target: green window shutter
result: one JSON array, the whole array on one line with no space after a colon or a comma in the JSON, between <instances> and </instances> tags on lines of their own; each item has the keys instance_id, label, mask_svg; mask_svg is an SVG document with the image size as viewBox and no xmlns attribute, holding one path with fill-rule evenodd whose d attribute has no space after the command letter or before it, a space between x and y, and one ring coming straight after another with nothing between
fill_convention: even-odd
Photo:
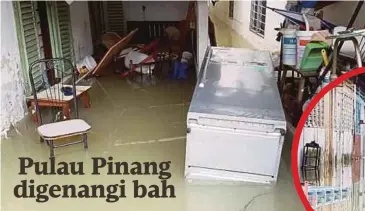
<instances>
[{"instance_id":1,"label":"green window shutter","mask_svg":"<svg viewBox=\"0 0 365 211\"><path fill-rule=\"evenodd\" d=\"M123 1L107 1L105 2L106 10L106 16L107 30L113 32L117 33L120 35L124 35L124 28L125 30L124 22L123 3Z\"/></svg>"},{"instance_id":2,"label":"green window shutter","mask_svg":"<svg viewBox=\"0 0 365 211\"><path fill-rule=\"evenodd\" d=\"M71 26L71 22L69 5L64 1L57 1L53 2L47 2L47 12L50 29L52 48L53 58L65 58L70 59L74 64L75 60L73 42Z\"/></svg>"},{"instance_id":3,"label":"green window shutter","mask_svg":"<svg viewBox=\"0 0 365 211\"><path fill-rule=\"evenodd\" d=\"M62 57L69 59L74 62L74 54L73 41L71 27L71 22L69 5L64 1L57 1L56 3L57 7L57 11L59 28L60 40L60 44L62 55Z\"/></svg>"},{"instance_id":4,"label":"green window shutter","mask_svg":"<svg viewBox=\"0 0 365 211\"><path fill-rule=\"evenodd\" d=\"M24 81L24 86L26 95L29 95L31 92L29 77L29 65L35 61L41 58L40 42L39 37L39 18L38 13L36 9L36 2L28 1L18 1L13 3L15 16L17 35L20 53L21 65ZM36 88L40 86L42 82L42 75L39 67L35 67L39 69L35 69L33 76Z\"/></svg>"}]
</instances>

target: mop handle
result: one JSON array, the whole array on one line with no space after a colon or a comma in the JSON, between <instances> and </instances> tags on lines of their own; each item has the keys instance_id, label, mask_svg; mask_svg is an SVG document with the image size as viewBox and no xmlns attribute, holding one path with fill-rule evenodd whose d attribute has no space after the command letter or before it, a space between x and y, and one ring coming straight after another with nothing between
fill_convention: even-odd
<instances>
[{"instance_id":1,"label":"mop handle","mask_svg":"<svg viewBox=\"0 0 365 211\"><path fill-rule=\"evenodd\" d=\"M324 64L326 67L329 63L329 62L326 50L324 49L322 49L321 52L324 62Z\"/></svg>"}]
</instances>

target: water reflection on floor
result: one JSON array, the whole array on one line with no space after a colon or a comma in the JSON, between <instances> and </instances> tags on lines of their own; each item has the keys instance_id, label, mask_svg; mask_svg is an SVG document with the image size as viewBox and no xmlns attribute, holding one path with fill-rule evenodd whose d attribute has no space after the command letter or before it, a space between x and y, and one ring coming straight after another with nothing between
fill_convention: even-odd
<instances>
[{"instance_id":1,"label":"water reflection on floor","mask_svg":"<svg viewBox=\"0 0 365 211\"><path fill-rule=\"evenodd\" d=\"M254 49L254 47L245 39L235 31L233 30L231 26L229 26L218 18L212 13L210 16L213 23L214 23L217 42L218 47L219 46L226 47L232 47L243 48Z\"/></svg>"},{"instance_id":2,"label":"water reflection on floor","mask_svg":"<svg viewBox=\"0 0 365 211\"><path fill-rule=\"evenodd\" d=\"M153 161L157 162L171 161L171 168L172 178L167 182L175 186L176 198L166 199L134 199L132 181L137 180L146 185L159 184L158 176L110 176L103 174L97 176L88 174L83 176L48 176L36 175L33 171L26 176L19 175L19 162L18 157L30 157L37 161L48 161L49 151L46 145L39 143L39 138L35 130L35 125L28 117L11 132L8 139L1 142L1 165L2 189L1 194L2 200L1 211L86 210L90 211L111 210L126 210L173 211L177 210L200 211L204 210L215 211L284 211L299 211L304 210L294 188L290 168L290 147L292 136L288 137L282 154L286 162L281 162L277 186L272 188L258 185L226 184L220 184L212 185L187 183L184 178L186 116L195 82L173 81L169 80L159 81L154 85L143 85L131 83L115 75L106 75L95 82L91 90L91 108L87 109L81 108L79 116L93 126L89 136L89 149L85 151L81 145L77 145L61 148L55 150L57 160L68 162L75 161L84 162L86 172L90 172L92 167L91 157L113 157L114 161L137 162ZM42 184L72 184L76 185L87 184L101 184L105 185L116 184L123 178L126 182L126 192L127 198L123 198L117 203L106 203L104 199L51 199L46 203L36 203L34 199L16 199L13 194L13 188L24 179L34 179L35 185Z\"/></svg>"}]
</instances>

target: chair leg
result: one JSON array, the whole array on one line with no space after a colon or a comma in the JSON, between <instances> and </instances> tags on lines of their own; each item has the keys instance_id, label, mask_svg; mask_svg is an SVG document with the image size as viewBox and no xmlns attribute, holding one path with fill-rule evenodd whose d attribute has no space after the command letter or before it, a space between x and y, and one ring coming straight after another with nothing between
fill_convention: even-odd
<instances>
[{"instance_id":1,"label":"chair leg","mask_svg":"<svg viewBox=\"0 0 365 211\"><path fill-rule=\"evenodd\" d=\"M66 104L63 104L62 109L62 111L63 115L67 118L65 119L70 119L70 107L68 103L64 103ZM64 118L62 115L62 120Z\"/></svg>"},{"instance_id":2,"label":"chair leg","mask_svg":"<svg viewBox=\"0 0 365 211\"><path fill-rule=\"evenodd\" d=\"M83 134L83 137L84 149L87 149L88 147L87 138L87 134Z\"/></svg>"},{"instance_id":3,"label":"chair leg","mask_svg":"<svg viewBox=\"0 0 365 211\"><path fill-rule=\"evenodd\" d=\"M85 109L86 108L90 108L91 107L90 104L90 97L88 93L88 91L87 91L85 92L84 92L82 97Z\"/></svg>"},{"instance_id":4,"label":"chair leg","mask_svg":"<svg viewBox=\"0 0 365 211\"><path fill-rule=\"evenodd\" d=\"M44 140L41 136L40 138L40 142L43 143L44 141Z\"/></svg>"},{"instance_id":5,"label":"chair leg","mask_svg":"<svg viewBox=\"0 0 365 211\"><path fill-rule=\"evenodd\" d=\"M54 145L53 140L51 140L49 141L50 153L50 157L53 158L54 156Z\"/></svg>"}]
</instances>

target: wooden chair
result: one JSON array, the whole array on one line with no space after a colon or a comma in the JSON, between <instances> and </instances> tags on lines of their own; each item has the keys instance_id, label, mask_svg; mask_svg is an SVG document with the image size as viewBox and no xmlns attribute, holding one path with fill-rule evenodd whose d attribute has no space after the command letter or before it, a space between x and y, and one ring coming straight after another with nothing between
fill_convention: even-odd
<instances>
[{"instance_id":1,"label":"wooden chair","mask_svg":"<svg viewBox=\"0 0 365 211\"><path fill-rule=\"evenodd\" d=\"M50 157L54 157L54 149L60 147L76 144L83 143L85 149L88 147L87 142L87 134L91 127L84 121L79 118L77 97L83 96L90 87L75 85L77 71L70 60L61 58L57 58L53 59L44 59L33 62L30 66L29 71L29 75L32 91L31 101L34 106L38 121L40 125L37 129L43 143L45 139L50 148ZM63 144L55 145L54 142L61 139L82 134L82 140ZM48 109L42 111L39 109L47 107Z\"/></svg>"}]
</instances>

